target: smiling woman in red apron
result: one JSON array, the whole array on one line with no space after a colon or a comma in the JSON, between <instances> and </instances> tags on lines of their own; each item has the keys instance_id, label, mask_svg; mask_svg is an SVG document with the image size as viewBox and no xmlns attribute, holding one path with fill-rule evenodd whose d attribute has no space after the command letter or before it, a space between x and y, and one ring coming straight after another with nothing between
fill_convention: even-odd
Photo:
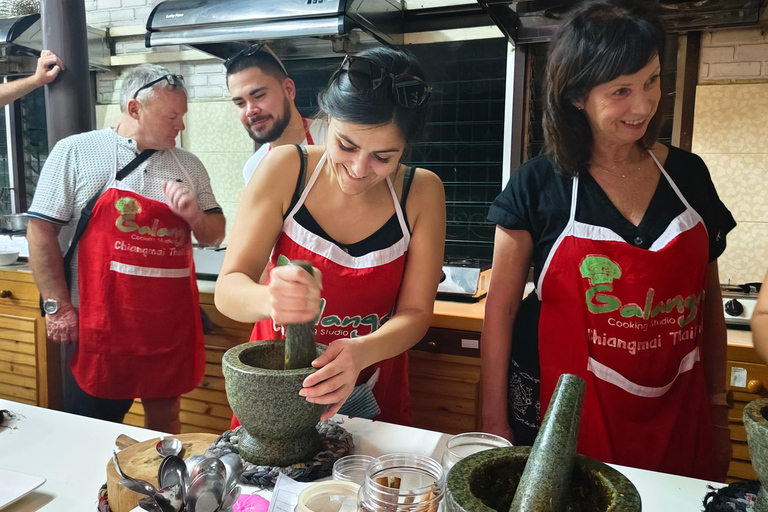
<instances>
[{"instance_id":1,"label":"smiling woman in red apron","mask_svg":"<svg viewBox=\"0 0 768 512\"><path fill-rule=\"evenodd\" d=\"M275 147L264 159L245 191L215 292L216 306L226 315L241 322L256 322L251 340L281 338L280 325L316 320L316 339L330 347L311 364L319 370L306 379L300 394L310 401L329 405L324 420L339 411L354 415L407 424L410 420L407 357L405 352L419 341L430 325L442 259L445 228L444 192L439 178L428 170L407 168L401 161L406 145L416 140L425 123L425 103L430 93L417 63L409 54L389 48L377 48L346 59L319 98L319 106L328 117L327 146ZM316 269L317 280L296 266L275 266L279 256L311 262ZM268 264L268 284L259 284L259 277Z\"/></svg>"},{"instance_id":2,"label":"smiling woman in red apron","mask_svg":"<svg viewBox=\"0 0 768 512\"><path fill-rule=\"evenodd\" d=\"M725 248L725 235L736 223L718 198L705 165L697 156L657 143L660 63L664 34L659 18L641 6L607 0L588 2L574 10L553 41L548 61L545 112L546 154L529 161L513 174L508 185L492 206L488 217L498 224L494 257L494 271L487 301L483 335L484 429L512 437L518 445L532 441L560 374L573 373L584 378L587 384L577 451L605 462L722 481L730 459L725 381L725 335L716 258ZM534 267L535 292L520 303L529 265Z\"/></svg>"}]
</instances>

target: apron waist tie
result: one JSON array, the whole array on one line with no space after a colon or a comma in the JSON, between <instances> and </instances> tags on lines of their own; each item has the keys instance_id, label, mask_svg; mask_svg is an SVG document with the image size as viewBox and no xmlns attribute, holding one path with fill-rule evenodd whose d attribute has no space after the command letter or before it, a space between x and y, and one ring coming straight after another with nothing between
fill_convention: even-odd
<instances>
[{"instance_id":1,"label":"apron waist tie","mask_svg":"<svg viewBox=\"0 0 768 512\"><path fill-rule=\"evenodd\" d=\"M597 361L590 356L588 360L588 371L592 372L596 377L604 381L615 385L633 395L650 398L659 397L667 393L681 374L690 371L694 366L696 362L700 361L700 352L698 346L691 351L681 360L677 374L669 384L661 387L649 387L638 384L631 381L613 369Z\"/></svg>"}]
</instances>

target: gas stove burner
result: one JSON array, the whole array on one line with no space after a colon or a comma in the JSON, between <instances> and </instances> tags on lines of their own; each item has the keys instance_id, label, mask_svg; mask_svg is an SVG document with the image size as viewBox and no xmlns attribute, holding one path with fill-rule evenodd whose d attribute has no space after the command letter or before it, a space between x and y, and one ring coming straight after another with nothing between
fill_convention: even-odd
<instances>
[{"instance_id":1,"label":"gas stove burner","mask_svg":"<svg viewBox=\"0 0 768 512\"><path fill-rule=\"evenodd\" d=\"M736 284L722 284L721 289L723 292L737 294L755 295L759 293L761 288L762 283L756 282L750 282L752 283Z\"/></svg>"},{"instance_id":2,"label":"gas stove burner","mask_svg":"<svg viewBox=\"0 0 768 512\"><path fill-rule=\"evenodd\" d=\"M463 258L449 257L444 262L444 266L456 267L473 268L490 268L491 264L491 260L484 259L478 258Z\"/></svg>"}]
</instances>

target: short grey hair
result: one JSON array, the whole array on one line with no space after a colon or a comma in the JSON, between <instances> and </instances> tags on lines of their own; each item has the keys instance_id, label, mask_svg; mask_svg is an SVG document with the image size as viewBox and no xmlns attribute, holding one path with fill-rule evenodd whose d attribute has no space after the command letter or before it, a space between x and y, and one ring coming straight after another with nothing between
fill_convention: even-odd
<instances>
[{"instance_id":1,"label":"short grey hair","mask_svg":"<svg viewBox=\"0 0 768 512\"><path fill-rule=\"evenodd\" d=\"M126 111L128 102L132 99L137 90L149 83L162 77L169 74L174 74L168 68L154 64L143 64L132 68L127 71L124 76L120 96L120 107L122 112ZM155 89L169 87L182 90L187 95L186 89L182 83L172 86L165 81L161 81L152 87L142 90L136 98L141 103L154 96Z\"/></svg>"}]
</instances>

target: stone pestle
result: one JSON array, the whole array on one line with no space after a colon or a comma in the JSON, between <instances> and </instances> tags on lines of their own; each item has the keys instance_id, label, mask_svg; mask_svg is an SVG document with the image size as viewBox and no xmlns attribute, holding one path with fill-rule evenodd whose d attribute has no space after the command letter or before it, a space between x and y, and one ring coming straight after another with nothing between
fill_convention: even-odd
<instances>
[{"instance_id":1,"label":"stone pestle","mask_svg":"<svg viewBox=\"0 0 768 512\"><path fill-rule=\"evenodd\" d=\"M576 453L576 447L581 415L585 384L582 378L569 374L562 374L559 379L542 424L540 431L535 440L508 512L565 512L568 503L571 480Z\"/></svg>"},{"instance_id":2,"label":"stone pestle","mask_svg":"<svg viewBox=\"0 0 768 512\"><path fill-rule=\"evenodd\" d=\"M294 369L311 367L311 362L316 358L315 339L315 323L313 321L300 324L290 324L285 326L285 357L284 370ZM312 266L309 262L303 261L293 261L289 263L301 267L311 275L314 275Z\"/></svg>"}]
</instances>

